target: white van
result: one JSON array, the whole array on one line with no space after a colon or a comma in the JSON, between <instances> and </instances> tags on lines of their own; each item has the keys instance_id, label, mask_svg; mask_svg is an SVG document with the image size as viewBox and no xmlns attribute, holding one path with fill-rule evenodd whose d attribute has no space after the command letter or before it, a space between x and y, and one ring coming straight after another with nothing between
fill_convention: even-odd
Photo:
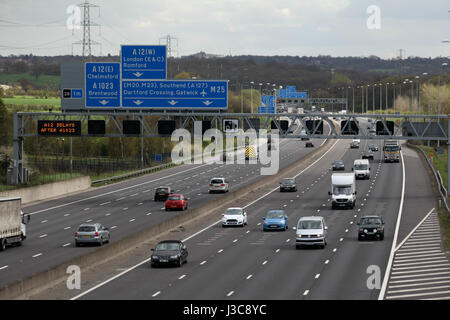
<instances>
[{"instance_id":1,"label":"white van","mask_svg":"<svg viewBox=\"0 0 450 320\"><path fill-rule=\"evenodd\" d=\"M370 179L370 164L368 159L356 159L354 162L354 167L353 165L352 171L354 171L355 178L358 179Z\"/></svg>"},{"instance_id":2,"label":"white van","mask_svg":"<svg viewBox=\"0 0 450 320\"><path fill-rule=\"evenodd\" d=\"M339 207L349 207L353 209L356 204L356 188L355 177L354 173L333 173L331 177L331 190L328 194L332 196L332 209Z\"/></svg>"}]
</instances>

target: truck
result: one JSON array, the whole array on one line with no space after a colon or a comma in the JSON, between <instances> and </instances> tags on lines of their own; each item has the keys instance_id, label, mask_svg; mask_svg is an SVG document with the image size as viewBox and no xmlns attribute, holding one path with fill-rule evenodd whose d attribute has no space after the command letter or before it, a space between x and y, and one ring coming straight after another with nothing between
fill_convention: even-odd
<instances>
[{"instance_id":1,"label":"truck","mask_svg":"<svg viewBox=\"0 0 450 320\"><path fill-rule=\"evenodd\" d=\"M383 152L383 158L384 162L399 162L400 160L400 154L401 146L400 146L398 141L396 140L389 139L384 141Z\"/></svg>"},{"instance_id":2,"label":"truck","mask_svg":"<svg viewBox=\"0 0 450 320\"><path fill-rule=\"evenodd\" d=\"M11 197L9 198L0 198L0 251L4 251L7 246L16 245L20 246L26 238L26 225L30 220L30 215L24 215L21 206L21 197Z\"/></svg>"},{"instance_id":3,"label":"truck","mask_svg":"<svg viewBox=\"0 0 450 320\"><path fill-rule=\"evenodd\" d=\"M327 193L331 196L332 204L332 209L335 209L339 207L350 207L352 210L356 204L356 195L357 193L356 188L355 177L354 173L350 172L351 173L333 173L331 177L331 190Z\"/></svg>"}]
</instances>

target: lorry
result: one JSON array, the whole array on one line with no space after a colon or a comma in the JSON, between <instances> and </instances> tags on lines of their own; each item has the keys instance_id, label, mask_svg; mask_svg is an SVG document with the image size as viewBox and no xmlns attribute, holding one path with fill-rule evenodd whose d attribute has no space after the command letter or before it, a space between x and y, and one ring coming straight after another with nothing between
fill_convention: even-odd
<instances>
[{"instance_id":1,"label":"lorry","mask_svg":"<svg viewBox=\"0 0 450 320\"><path fill-rule=\"evenodd\" d=\"M354 162L354 166L351 171L354 171L355 177L357 179L370 179L370 164L368 159L356 159Z\"/></svg>"},{"instance_id":2,"label":"lorry","mask_svg":"<svg viewBox=\"0 0 450 320\"><path fill-rule=\"evenodd\" d=\"M389 139L384 141L383 152L383 158L384 162L399 162L400 160L400 154L401 146L400 146L398 141L396 140Z\"/></svg>"},{"instance_id":3,"label":"lorry","mask_svg":"<svg viewBox=\"0 0 450 320\"><path fill-rule=\"evenodd\" d=\"M16 245L20 246L26 238L26 225L30 220L30 215L24 215L21 209L21 197L11 197L9 198L0 198L0 251L4 251L6 247L12 245Z\"/></svg>"},{"instance_id":4,"label":"lorry","mask_svg":"<svg viewBox=\"0 0 450 320\"><path fill-rule=\"evenodd\" d=\"M354 173L350 172L348 173L333 173L331 177L331 191L328 192L331 197L332 203L332 209L340 207L349 207L353 209L356 204L356 188L355 177Z\"/></svg>"}]
</instances>

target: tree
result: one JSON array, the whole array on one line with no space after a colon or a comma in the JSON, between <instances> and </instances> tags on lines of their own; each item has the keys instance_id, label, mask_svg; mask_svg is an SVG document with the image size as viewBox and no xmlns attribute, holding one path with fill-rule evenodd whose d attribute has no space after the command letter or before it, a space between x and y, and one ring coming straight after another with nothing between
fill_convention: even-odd
<instances>
[{"instance_id":1,"label":"tree","mask_svg":"<svg viewBox=\"0 0 450 320\"><path fill-rule=\"evenodd\" d=\"M2 99L0 99L0 146L5 146L9 145L11 141L11 137L12 127L11 128L12 122L11 115L4 104Z\"/></svg>"}]
</instances>

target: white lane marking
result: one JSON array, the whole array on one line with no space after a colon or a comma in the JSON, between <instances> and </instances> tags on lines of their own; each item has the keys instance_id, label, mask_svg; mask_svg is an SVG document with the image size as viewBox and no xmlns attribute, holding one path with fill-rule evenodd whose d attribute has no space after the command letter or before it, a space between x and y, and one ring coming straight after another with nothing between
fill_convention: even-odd
<instances>
[{"instance_id":1,"label":"white lane marking","mask_svg":"<svg viewBox=\"0 0 450 320\"><path fill-rule=\"evenodd\" d=\"M386 297L386 299L391 299L408 298L423 296L434 295L446 294L450 293L450 291L435 291L437 292L421 293L405 295L391 296Z\"/></svg>"},{"instance_id":2,"label":"white lane marking","mask_svg":"<svg viewBox=\"0 0 450 320\"><path fill-rule=\"evenodd\" d=\"M34 258L38 257L42 255L42 253L39 253L32 256Z\"/></svg>"},{"instance_id":3,"label":"white lane marking","mask_svg":"<svg viewBox=\"0 0 450 320\"><path fill-rule=\"evenodd\" d=\"M343 238L340 238L339 241L342 242L343 240Z\"/></svg>"},{"instance_id":4,"label":"white lane marking","mask_svg":"<svg viewBox=\"0 0 450 320\"><path fill-rule=\"evenodd\" d=\"M128 210L128 207L124 207L126 208L123 208L123 212L124 211Z\"/></svg>"},{"instance_id":5,"label":"white lane marking","mask_svg":"<svg viewBox=\"0 0 450 320\"><path fill-rule=\"evenodd\" d=\"M143 204L142 202L140 203L136 204L139 206Z\"/></svg>"},{"instance_id":6,"label":"white lane marking","mask_svg":"<svg viewBox=\"0 0 450 320\"><path fill-rule=\"evenodd\" d=\"M277 253L281 250L279 249L277 249L276 252Z\"/></svg>"},{"instance_id":7,"label":"white lane marking","mask_svg":"<svg viewBox=\"0 0 450 320\"><path fill-rule=\"evenodd\" d=\"M247 230L246 232L247 234L250 233L250 230Z\"/></svg>"},{"instance_id":8,"label":"white lane marking","mask_svg":"<svg viewBox=\"0 0 450 320\"><path fill-rule=\"evenodd\" d=\"M139 193L136 193L129 196L130 197L137 196Z\"/></svg>"},{"instance_id":9,"label":"white lane marking","mask_svg":"<svg viewBox=\"0 0 450 320\"><path fill-rule=\"evenodd\" d=\"M157 296L162 292L160 291L157 292L152 295L152 297L156 297Z\"/></svg>"},{"instance_id":10,"label":"white lane marking","mask_svg":"<svg viewBox=\"0 0 450 320\"><path fill-rule=\"evenodd\" d=\"M180 280L186 277L185 273L184 275L180 276L178 279Z\"/></svg>"},{"instance_id":11,"label":"white lane marking","mask_svg":"<svg viewBox=\"0 0 450 320\"><path fill-rule=\"evenodd\" d=\"M106 205L112 202L108 201L104 203L99 204L101 205L100 206Z\"/></svg>"},{"instance_id":12,"label":"white lane marking","mask_svg":"<svg viewBox=\"0 0 450 320\"><path fill-rule=\"evenodd\" d=\"M234 239L233 242L234 243L238 241L238 239Z\"/></svg>"},{"instance_id":13,"label":"white lane marking","mask_svg":"<svg viewBox=\"0 0 450 320\"><path fill-rule=\"evenodd\" d=\"M350 230L346 229L345 232L348 233L348 231Z\"/></svg>"},{"instance_id":14,"label":"white lane marking","mask_svg":"<svg viewBox=\"0 0 450 320\"><path fill-rule=\"evenodd\" d=\"M227 295L227 297L231 296L234 292L235 291L230 291Z\"/></svg>"},{"instance_id":15,"label":"white lane marking","mask_svg":"<svg viewBox=\"0 0 450 320\"><path fill-rule=\"evenodd\" d=\"M290 239L287 239L286 242L290 242Z\"/></svg>"},{"instance_id":16,"label":"white lane marking","mask_svg":"<svg viewBox=\"0 0 450 320\"><path fill-rule=\"evenodd\" d=\"M47 220L42 220L41 223L45 223L49 221Z\"/></svg>"},{"instance_id":17,"label":"white lane marking","mask_svg":"<svg viewBox=\"0 0 450 320\"><path fill-rule=\"evenodd\" d=\"M123 188L111 191L94 196L77 200L56 206L36 211L28 214L31 215L37 214L43 212L56 209L74 204L85 201L98 198L107 195L115 193L145 185L147 185L154 182L172 177L176 175L180 174L197 169L204 166L208 165L209 164L204 164L199 166L175 173L159 178L149 181ZM145 192L152 191L150 190L149 190Z\"/></svg>"},{"instance_id":18,"label":"white lane marking","mask_svg":"<svg viewBox=\"0 0 450 320\"><path fill-rule=\"evenodd\" d=\"M81 297L97 289L131 271L144 264L151 260L151 258L148 258L112 277L83 292L69 300L76 300ZM299 176L313 166L328 154L335 146L340 140L336 140L336 142L320 157L296 175L293 177L295 178ZM185 242L187 241L216 225L222 221L219 220L215 222L181 241ZM264 198L275 191L279 189L279 187L276 187L262 196L243 207L244 209L250 206ZM189 169L185 171L192 170L193 169ZM324 142L328 140L326 138ZM113 230L113 227L109 228ZM130 186L126 189L131 188ZM166 178L170 176L166 176ZM153 180L152 182L157 180ZM90 198L86 198L85 200ZM260 225L261 223L257 224Z\"/></svg>"},{"instance_id":19,"label":"white lane marking","mask_svg":"<svg viewBox=\"0 0 450 320\"><path fill-rule=\"evenodd\" d=\"M152 214L151 212L150 212L145 215L148 216Z\"/></svg>"},{"instance_id":20,"label":"white lane marking","mask_svg":"<svg viewBox=\"0 0 450 320\"><path fill-rule=\"evenodd\" d=\"M67 230L71 228L70 226L66 227L65 226L64 230Z\"/></svg>"},{"instance_id":21,"label":"white lane marking","mask_svg":"<svg viewBox=\"0 0 450 320\"><path fill-rule=\"evenodd\" d=\"M329 260L327 260L323 263L326 264L327 264L331 261Z\"/></svg>"},{"instance_id":22,"label":"white lane marking","mask_svg":"<svg viewBox=\"0 0 450 320\"><path fill-rule=\"evenodd\" d=\"M64 217L70 216L70 214L64 214Z\"/></svg>"},{"instance_id":23,"label":"white lane marking","mask_svg":"<svg viewBox=\"0 0 450 320\"><path fill-rule=\"evenodd\" d=\"M427 285L439 284L448 283L450 282L450 280L445 280L441 281L436 281L423 283L407 284L396 285L394 286L390 285L389 288L404 288ZM426 287L426 290L434 289L437 287ZM394 293L394 291L388 291L388 293Z\"/></svg>"},{"instance_id":24,"label":"white lane marking","mask_svg":"<svg viewBox=\"0 0 450 320\"><path fill-rule=\"evenodd\" d=\"M110 216L112 214L110 213L106 213L105 216Z\"/></svg>"},{"instance_id":25,"label":"white lane marking","mask_svg":"<svg viewBox=\"0 0 450 320\"><path fill-rule=\"evenodd\" d=\"M117 226L113 226L109 229L113 229L117 228Z\"/></svg>"},{"instance_id":26,"label":"white lane marking","mask_svg":"<svg viewBox=\"0 0 450 320\"><path fill-rule=\"evenodd\" d=\"M135 221L135 219L130 219L129 222L131 222Z\"/></svg>"},{"instance_id":27,"label":"white lane marking","mask_svg":"<svg viewBox=\"0 0 450 320\"><path fill-rule=\"evenodd\" d=\"M43 238L48 236L48 234L44 234L40 236L39 237L39 238Z\"/></svg>"},{"instance_id":28,"label":"white lane marking","mask_svg":"<svg viewBox=\"0 0 450 320\"><path fill-rule=\"evenodd\" d=\"M336 252L337 250L337 248L335 248L334 247L333 252Z\"/></svg>"},{"instance_id":29,"label":"white lane marking","mask_svg":"<svg viewBox=\"0 0 450 320\"><path fill-rule=\"evenodd\" d=\"M84 211L86 211L90 210L90 208L85 208Z\"/></svg>"},{"instance_id":30,"label":"white lane marking","mask_svg":"<svg viewBox=\"0 0 450 320\"><path fill-rule=\"evenodd\" d=\"M381 289L379 295L378 300L383 300L386 292L390 273L395 253L396 245L398 237L399 230L403 209L405 190L405 167L403 154L401 150L400 153L402 160L402 186L401 197L396 225L395 231L390 254L383 281Z\"/></svg>"},{"instance_id":31,"label":"white lane marking","mask_svg":"<svg viewBox=\"0 0 450 320\"><path fill-rule=\"evenodd\" d=\"M263 265L267 264L268 261L266 260L261 264Z\"/></svg>"},{"instance_id":32,"label":"white lane marking","mask_svg":"<svg viewBox=\"0 0 450 320\"><path fill-rule=\"evenodd\" d=\"M118 201L125 199L125 197L122 197L117 199L115 200Z\"/></svg>"},{"instance_id":33,"label":"white lane marking","mask_svg":"<svg viewBox=\"0 0 450 320\"><path fill-rule=\"evenodd\" d=\"M433 211L434 213L435 208L432 208L427 214L419 223L405 238L395 249L396 252L409 238L413 235L413 234L421 225L432 213Z\"/></svg>"},{"instance_id":34,"label":"white lane marking","mask_svg":"<svg viewBox=\"0 0 450 320\"><path fill-rule=\"evenodd\" d=\"M71 245L70 244L72 243L67 243L63 245L61 246L64 247Z\"/></svg>"},{"instance_id":35,"label":"white lane marking","mask_svg":"<svg viewBox=\"0 0 450 320\"><path fill-rule=\"evenodd\" d=\"M146 193L151 191L153 190L150 189L142 191L142 193Z\"/></svg>"},{"instance_id":36,"label":"white lane marking","mask_svg":"<svg viewBox=\"0 0 450 320\"><path fill-rule=\"evenodd\" d=\"M305 296L309 294L309 290L305 290L303 294L303 296Z\"/></svg>"},{"instance_id":37,"label":"white lane marking","mask_svg":"<svg viewBox=\"0 0 450 320\"><path fill-rule=\"evenodd\" d=\"M86 220L86 223L88 223L92 221L92 219L88 219L90 220Z\"/></svg>"},{"instance_id":38,"label":"white lane marking","mask_svg":"<svg viewBox=\"0 0 450 320\"><path fill-rule=\"evenodd\" d=\"M205 261L207 260L203 261L199 264L201 265L205 264L207 261Z\"/></svg>"},{"instance_id":39,"label":"white lane marking","mask_svg":"<svg viewBox=\"0 0 450 320\"><path fill-rule=\"evenodd\" d=\"M220 253L223 252L223 249L221 249L216 253Z\"/></svg>"},{"instance_id":40,"label":"white lane marking","mask_svg":"<svg viewBox=\"0 0 450 320\"><path fill-rule=\"evenodd\" d=\"M7 265L0 267L0 271L1 270L8 268L8 265Z\"/></svg>"},{"instance_id":41,"label":"white lane marking","mask_svg":"<svg viewBox=\"0 0 450 320\"><path fill-rule=\"evenodd\" d=\"M252 278L252 274L248 275L246 278L247 280L251 278Z\"/></svg>"},{"instance_id":42,"label":"white lane marking","mask_svg":"<svg viewBox=\"0 0 450 320\"><path fill-rule=\"evenodd\" d=\"M392 281L389 283L406 283L417 282L419 283L413 285L423 285L422 281L423 282L426 281L430 281L446 279L450 279L448 276L444 276L440 277L422 278L408 279L410 280L402 280ZM389 287L393 287L395 286L391 286ZM400 284L399 286L401 286ZM397 287L396 285L395 287Z\"/></svg>"}]
</instances>

